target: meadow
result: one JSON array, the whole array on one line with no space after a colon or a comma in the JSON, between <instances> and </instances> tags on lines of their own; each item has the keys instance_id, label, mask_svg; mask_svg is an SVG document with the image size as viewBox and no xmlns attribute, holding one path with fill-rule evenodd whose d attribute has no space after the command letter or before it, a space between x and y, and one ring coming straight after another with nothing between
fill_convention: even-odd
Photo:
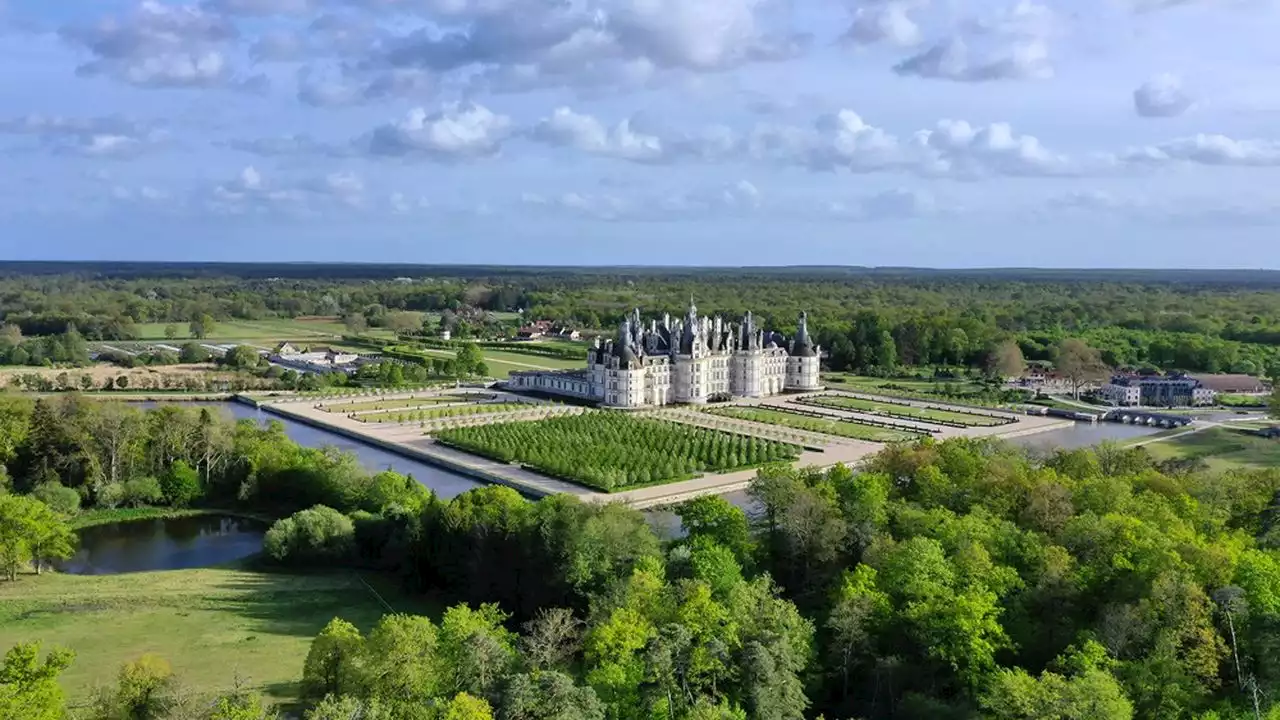
<instances>
[{"instance_id":1,"label":"meadow","mask_svg":"<svg viewBox=\"0 0 1280 720\"><path fill-rule=\"evenodd\" d=\"M719 416L841 437L876 442L892 442L917 439L925 434L863 424L852 420L833 419L829 420L780 409L748 406L731 406L707 409L707 413Z\"/></svg>"},{"instance_id":2,"label":"meadow","mask_svg":"<svg viewBox=\"0 0 1280 720\"><path fill-rule=\"evenodd\" d=\"M203 696L229 691L238 681L279 701L295 700L303 662L312 639L333 617L340 616L367 631L391 606L395 611L434 614L439 611L423 599L407 600L378 578L367 578L375 591L353 572L295 575L217 568L98 576L22 575L15 583L0 583L0 648L38 637L45 645L70 648L77 656L61 679L73 706L85 702L98 685L114 682L119 666L149 652L167 658L186 689Z\"/></svg>"}]
</instances>

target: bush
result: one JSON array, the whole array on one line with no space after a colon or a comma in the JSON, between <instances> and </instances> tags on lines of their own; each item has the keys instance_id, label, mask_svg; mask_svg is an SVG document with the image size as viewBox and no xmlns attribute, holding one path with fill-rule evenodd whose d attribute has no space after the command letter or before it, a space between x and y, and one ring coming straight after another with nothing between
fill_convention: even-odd
<instances>
[{"instance_id":1,"label":"bush","mask_svg":"<svg viewBox=\"0 0 1280 720\"><path fill-rule=\"evenodd\" d=\"M264 548L269 557L278 562L298 565L339 563L349 560L353 555L355 544L355 528L351 519L336 510L319 505L275 522L264 537Z\"/></svg>"},{"instance_id":2,"label":"bush","mask_svg":"<svg viewBox=\"0 0 1280 720\"><path fill-rule=\"evenodd\" d=\"M97 491L95 501L97 506L104 508L111 509L115 508L123 502L125 498L125 491L123 483L109 483L100 487Z\"/></svg>"},{"instance_id":3,"label":"bush","mask_svg":"<svg viewBox=\"0 0 1280 720\"><path fill-rule=\"evenodd\" d=\"M178 459L160 481L164 498L167 503L176 507L185 507L202 495L202 489L198 472L184 461Z\"/></svg>"},{"instance_id":4,"label":"bush","mask_svg":"<svg viewBox=\"0 0 1280 720\"><path fill-rule=\"evenodd\" d=\"M41 483L35 488L32 494L38 499L56 512L66 515L73 515L80 509L81 499L79 494L74 489L68 488L55 481Z\"/></svg>"},{"instance_id":5,"label":"bush","mask_svg":"<svg viewBox=\"0 0 1280 720\"><path fill-rule=\"evenodd\" d=\"M153 477L146 476L131 479L123 483L123 495L121 500L124 504L134 507L161 502L165 496L158 480Z\"/></svg>"}]
</instances>

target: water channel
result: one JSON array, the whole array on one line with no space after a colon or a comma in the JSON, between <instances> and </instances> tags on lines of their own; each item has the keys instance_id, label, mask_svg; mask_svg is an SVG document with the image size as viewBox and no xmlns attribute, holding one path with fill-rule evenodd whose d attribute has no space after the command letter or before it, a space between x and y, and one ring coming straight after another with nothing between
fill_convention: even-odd
<instances>
[{"instance_id":1,"label":"water channel","mask_svg":"<svg viewBox=\"0 0 1280 720\"><path fill-rule=\"evenodd\" d=\"M228 412L237 419L253 419L265 424L269 419L282 423L288 437L303 446L315 448L329 446L353 453L365 468L372 471L392 470L405 475L409 475L432 490L438 497L449 499L466 491L483 486L481 482L460 474L423 462L415 460L324 430L283 417L264 412L250 406L235 402L182 402L188 406L207 407ZM146 403L153 408L156 403Z\"/></svg>"},{"instance_id":2,"label":"water channel","mask_svg":"<svg viewBox=\"0 0 1280 720\"><path fill-rule=\"evenodd\" d=\"M59 571L73 574L94 575L208 567L240 560L260 551L267 526L262 522L224 516L199 516L181 518L127 521L84 528L79 531L80 549L71 559L58 564Z\"/></svg>"}]
</instances>

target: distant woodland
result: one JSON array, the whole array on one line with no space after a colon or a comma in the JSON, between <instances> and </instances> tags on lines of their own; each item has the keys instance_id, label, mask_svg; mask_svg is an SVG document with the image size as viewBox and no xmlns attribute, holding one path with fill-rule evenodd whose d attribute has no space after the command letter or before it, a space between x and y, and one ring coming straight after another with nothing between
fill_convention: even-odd
<instances>
[{"instance_id":1,"label":"distant woodland","mask_svg":"<svg viewBox=\"0 0 1280 720\"><path fill-rule=\"evenodd\" d=\"M1078 337L1098 349L1107 365L1193 371L1277 374L1280 362L1280 273L1257 271L1069 271L1023 270L955 271L840 268L718 269L604 268L600 269L330 265L193 265L0 263L0 319L6 329L0 343L62 334L71 328L89 341L134 339L140 324L262 319L319 316L345 318L350 328L382 327L408 333L421 328L403 327L403 311L448 312L465 319L487 312L522 312L525 319L546 319L586 330L610 331L627 311L639 306L645 314L682 313L692 297L701 312L733 318L751 310L767 327L793 332L799 312L808 311L812 330L829 352L828 369L889 375L899 367L978 366L1004 341L1016 342L1026 359L1050 361L1063 338ZM489 334L515 330L518 320L485 328Z\"/></svg>"}]
</instances>

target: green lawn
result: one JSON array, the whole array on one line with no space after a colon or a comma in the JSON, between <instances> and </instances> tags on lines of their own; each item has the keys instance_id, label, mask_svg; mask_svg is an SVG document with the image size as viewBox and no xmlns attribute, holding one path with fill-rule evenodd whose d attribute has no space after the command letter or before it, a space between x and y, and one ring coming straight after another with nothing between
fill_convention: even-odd
<instances>
[{"instance_id":1,"label":"green lawn","mask_svg":"<svg viewBox=\"0 0 1280 720\"><path fill-rule=\"evenodd\" d=\"M915 433L889 428L882 428L850 420L824 419L779 409L758 407L736 406L709 408L705 412L714 415L836 436L876 442L891 442L916 439L922 437L925 433Z\"/></svg>"},{"instance_id":2,"label":"green lawn","mask_svg":"<svg viewBox=\"0 0 1280 720\"><path fill-rule=\"evenodd\" d=\"M319 342L336 339L347 331L341 322L322 320L265 319L261 320L227 320L216 323L213 332L206 338L206 342L225 340L312 340ZM138 340L167 342L165 331L168 323L148 323L137 325ZM173 323L178 332L173 342L190 340L189 329L187 323Z\"/></svg>"},{"instance_id":3,"label":"green lawn","mask_svg":"<svg viewBox=\"0 0 1280 720\"><path fill-rule=\"evenodd\" d=\"M801 403L836 409L863 412L910 420L947 422L972 427L987 427L1006 424L1002 419L962 412L878 402L861 398L834 395L805 398Z\"/></svg>"},{"instance_id":4,"label":"green lawn","mask_svg":"<svg viewBox=\"0 0 1280 720\"><path fill-rule=\"evenodd\" d=\"M358 402L332 403L322 405L321 409L327 412L336 413L345 413L425 407L433 405L466 402L472 402L484 396L465 394L450 394L446 395L374 400Z\"/></svg>"},{"instance_id":5,"label":"green lawn","mask_svg":"<svg viewBox=\"0 0 1280 720\"><path fill-rule=\"evenodd\" d=\"M987 390L981 383L967 379L943 380L904 378L885 378L865 376L837 372L822 374L822 383L830 388L901 398L955 404L965 404L980 407L998 407L1000 403L978 396Z\"/></svg>"},{"instance_id":6,"label":"green lawn","mask_svg":"<svg viewBox=\"0 0 1280 720\"><path fill-rule=\"evenodd\" d=\"M487 414L493 414L532 409L539 406L528 403L472 403L474 404L457 405L426 409L397 411L393 410L358 415L356 419L361 422L382 423L413 422Z\"/></svg>"},{"instance_id":7,"label":"green lawn","mask_svg":"<svg viewBox=\"0 0 1280 720\"><path fill-rule=\"evenodd\" d=\"M538 370L585 369L586 365L585 355L581 361L569 360L558 358L481 349L491 376L501 379L507 378L511 372ZM456 351L428 348L416 348L415 352L434 356L451 358L456 357Z\"/></svg>"},{"instance_id":8,"label":"green lawn","mask_svg":"<svg viewBox=\"0 0 1280 720\"><path fill-rule=\"evenodd\" d=\"M149 652L166 657L185 686L202 695L231 690L238 677L278 701L293 700L310 640L335 616L341 616L367 631L387 609L356 574L286 575L227 569L201 569L106 576L22 575L16 583L0 582L0 650L19 642L34 641L70 648L77 656L62 680L74 704L86 700L96 684L112 682L120 665ZM436 609L420 601L409 601L370 578L381 596L397 611L434 614Z\"/></svg>"},{"instance_id":9,"label":"green lawn","mask_svg":"<svg viewBox=\"0 0 1280 720\"><path fill-rule=\"evenodd\" d=\"M1268 468L1280 466L1280 441L1254 436L1242 431L1219 427L1214 427L1198 432L1180 435L1164 441L1150 443L1144 447L1156 460L1181 459L1203 459L1213 470L1224 470L1238 468Z\"/></svg>"}]
</instances>

